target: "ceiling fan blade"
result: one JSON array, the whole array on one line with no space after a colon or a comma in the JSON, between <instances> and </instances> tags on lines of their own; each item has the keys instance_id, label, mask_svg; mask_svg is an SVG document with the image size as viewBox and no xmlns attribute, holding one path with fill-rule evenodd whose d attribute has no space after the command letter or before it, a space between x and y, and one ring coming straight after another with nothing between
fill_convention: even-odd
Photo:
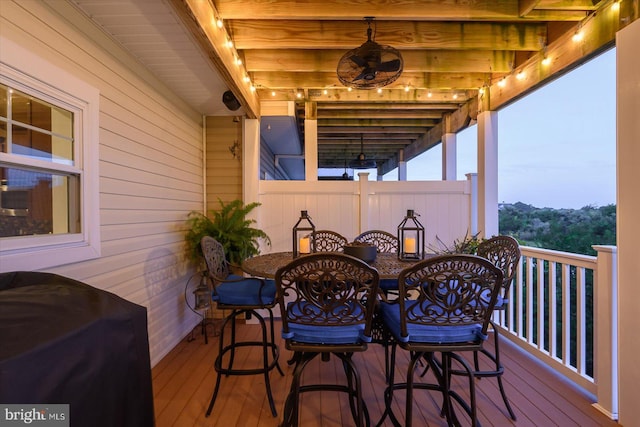
<instances>
[{"instance_id":1,"label":"ceiling fan blade","mask_svg":"<svg viewBox=\"0 0 640 427\"><path fill-rule=\"evenodd\" d=\"M367 61L364 59L356 55L351 55L353 56L349 57L350 60L357 65L361 67L365 67L367 65Z\"/></svg>"},{"instance_id":2,"label":"ceiling fan blade","mask_svg":"<svg viewBox=\"0 0 640 427\"><path fill-rule=\"evenodd\" d=\"M399 70L401 65L401 61L399 59L395 59L390 61L380 63L376 68L377 71L382 72L394 72Z\"/></svg>"}]
</instances>

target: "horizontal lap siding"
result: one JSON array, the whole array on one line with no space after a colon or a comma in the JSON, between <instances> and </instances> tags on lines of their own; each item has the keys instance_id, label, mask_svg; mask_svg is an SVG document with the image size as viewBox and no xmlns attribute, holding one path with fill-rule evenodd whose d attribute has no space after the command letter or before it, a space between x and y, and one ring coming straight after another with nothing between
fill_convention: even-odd
<instances>
[{"instance_id":1,"label":"horizontal lap siding","mask_svg":"<svg viewBox=\"0 0 640 427\"><path fill-rule=\"evenodd\" d=\"M213 209L218 210L220 206L218 200L219 199L226 203L236 199L242 200L242 149L242 125L241 121L234 122L231 116L223 117L206 117L206 149L207 169L206 174L207 210ZM235 159L230 149L237 140L238 146Z\"/></svg>"},{"instance_id":2,"label":"horizontal lap siding","mask_svg":"<svg viewBox=\"0 0 640 427\"><path fill-rule=\"evenodd\" d=\"M51 8L42 2L27 1L13 2L3 0L0 8L2 35L99 89L100 93L100 121L99 138L100 168L99 193L102 255L99 259L52 268L48 271L75 278L147 307L152 364L159 361L199 320L184 304L184 285L193 272L183 258L183 236L187 212L202 209L203 197L201 116L190 109L162 85L66 2L55 2Z\"/></svg>"}]
</instances>

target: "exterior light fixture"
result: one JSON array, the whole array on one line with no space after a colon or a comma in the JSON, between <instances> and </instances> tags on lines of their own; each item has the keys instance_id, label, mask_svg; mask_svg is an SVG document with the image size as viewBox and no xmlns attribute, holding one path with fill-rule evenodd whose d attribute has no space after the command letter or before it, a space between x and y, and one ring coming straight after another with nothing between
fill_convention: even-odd
<instances>
[{"instance_id":1,"label":"exterior light fixture","mask_svg":"<svg viewBox=\"0 0 640 427\"><path fill-rule=\"evenodd\" d=\"M315 237L315 226L311 220L306 210L302 210L299 219L292 229L292 238L293 258L297 258L298 256L316 252Z\"/></svg>"},{"instance_id":2,"label":"exterior light fixture","mask_svg":"<svg viewBox=\"0 0 640 427\"><path fill-rule=\"evenodd\" d=\"M401 260L418 260L424 258L425 232L424 227L415 216L419 216L412 209L408 209L405 217L398 226L397 232L398 242L398 258Z\"/></svg>"}]
</instances>

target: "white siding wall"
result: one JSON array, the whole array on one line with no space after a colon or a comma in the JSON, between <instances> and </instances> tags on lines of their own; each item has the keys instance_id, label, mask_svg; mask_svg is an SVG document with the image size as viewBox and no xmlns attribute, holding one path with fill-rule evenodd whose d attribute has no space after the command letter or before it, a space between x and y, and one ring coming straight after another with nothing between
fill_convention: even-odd
<instances>
[{"instance_id":1,"label":"white siding wall","mask_svg":"<svg viewBox=\"0 0 640 427\"><path fill-rule=\"evenodd\" d=\"M65 2L56 3L54 11L41 2L0 0L0 33L4 36L100 90L100 118L99 141L91 141L100 146L100 181L99 190L102 257L95 260L53 268L48 271L77 279L147 307L152 365L160 360L197 322L198 318L185 307L183 295L185 283L192 273L183 259L183 233L185 217L190 210L201 210L203 201L202 168L202 133L201 118L170 92Z\"/></svg>"}]
</instances>

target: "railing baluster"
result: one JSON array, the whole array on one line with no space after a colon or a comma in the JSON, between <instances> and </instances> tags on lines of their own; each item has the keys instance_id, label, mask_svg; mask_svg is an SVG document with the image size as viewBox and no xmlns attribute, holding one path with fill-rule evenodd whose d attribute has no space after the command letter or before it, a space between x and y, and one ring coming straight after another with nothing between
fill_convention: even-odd
<instances>
[{"instance_id":1,"label":"railing baluster","mask_svg":"<svg viewBox=\"0 0 640 427\"><path fill-rule=\"evenodd\" d=\"M570 367L571 353L571 305L570 282L570 265L566 264L561 265L562 271L562 304L563 308L562 313L562 361L565 366Z\"/></svg>"},{"instance_id":2,"label":"railing baluster","mask_svg":"<svg viewBox=\"0 0 640 427\"><path fill-rule=\"evenodd\" d=\"M537 262L537 328L538 332L537 336L538 342L538 349L543 352L547 352L544 347L545 343L545 301L544 297L545 281L544 267L545 261L539 258Z\"/></svg>"},{"instance_id":3,"label":"railing baluster","mask_svg":"<svg viewBox=\"0 0 640 427\"><path fill-rule=\"evenodd\" d=\"M557 357L557 297L556 293L557 289L557 283L556 285L557 276L556 272L557 264L555 261L549 261L549 353L553 358Z\"/></svg>"},{"instance_id":4,"label":"railing baluster","mask_svg":"<svg viewBox=\"0 0 640 427\"><path fill-rule=\"evenodd\" d=\"M581 267L578 267L576 273L576 346L576 367L578 372L583 375L586 375L586 300L585 273L585 269Z\"/></svg>"},{"instance_id":5,"label":"railing baluster","mask_svg":"<svg viewBox=\"0 0 640 427\"><path fill-rule=\"evenodd\" d=\"M527 333L526 338L528 343L535 345L535 342L533 336L533 326L534 322L533 309L533 257L527 257L527 266L526 289L526 313Z\"/></svg>"}]
</instances>

